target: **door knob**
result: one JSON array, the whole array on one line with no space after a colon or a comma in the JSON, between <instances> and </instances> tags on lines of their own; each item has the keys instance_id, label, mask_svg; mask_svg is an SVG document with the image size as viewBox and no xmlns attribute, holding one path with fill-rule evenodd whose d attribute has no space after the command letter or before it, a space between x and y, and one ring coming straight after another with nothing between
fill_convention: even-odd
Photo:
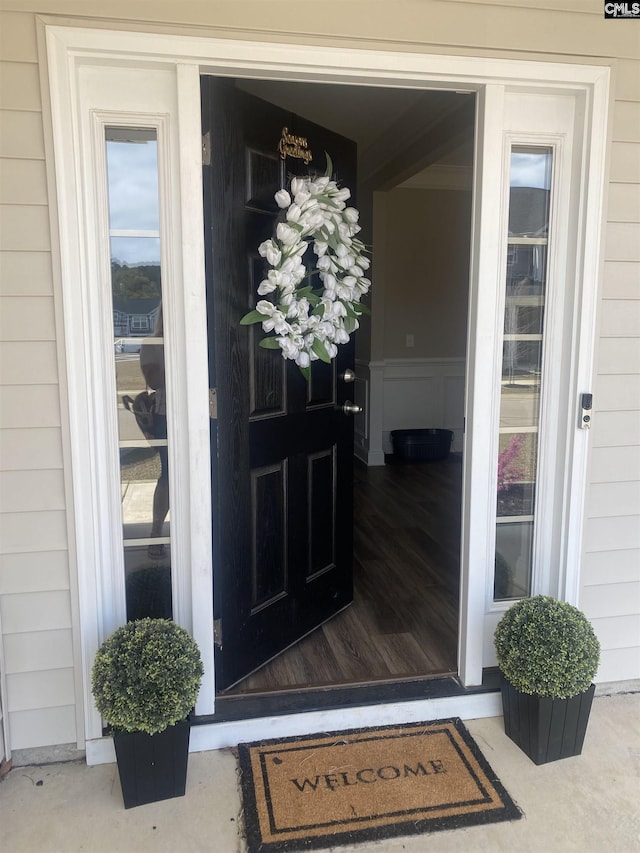
<instances>
[{"instance_id":1,"label":"door knob","mask_svg":"<svg viewBox=\"0 0 640 853\"><path fill-rule=\"evenodd\" d=\"M349 400L347 400L344 404L342 408L343 412L348 415L354 415L362 412L363 411L362 407L356 404Z\"/></svg>"},{"instance_id":2,"label":"door knob","mask_svg":"<svg viewBox=\"0 0 640 853\"><path fill-rule=\"evenodd\" d=\"M344 372L341 377L345 383L353 383L356 379L356 374L352 369L348 368Z\"/></svg>"}]
</instances>

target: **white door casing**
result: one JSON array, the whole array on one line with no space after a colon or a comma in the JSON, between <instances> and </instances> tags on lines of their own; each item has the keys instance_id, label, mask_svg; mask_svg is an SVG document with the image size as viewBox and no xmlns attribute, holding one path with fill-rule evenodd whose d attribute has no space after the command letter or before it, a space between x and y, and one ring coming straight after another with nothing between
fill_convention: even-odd
<instances>
[{"instance_id":1,"label":"white door casing","mask_svg":"<svg viewBox=\"0 0 640 853\"><path fill-rule=\"evenodd\" d=\"M570 398L558 408L559 422L570 423L578 392L588 390L591 379L601 214L609 72L606 67L319 47L56 26L43 21L42 64L48 66L53 158L55 168L60 254L60 292L65 332L61 345L66 362L73 493L69 508L78 580L87 755L90 762L111 759L90 694L90 669L98 644L122 616L117 469L114 458L115 424L103 401L95 404L95 388L106 389L105 401L114 389L104 356L109 316L95 291L98 282L106 290L104 199L97 154L100 122L106 120L152 122L166 141L164 162L166 262L171 273L166 292L172 326L167 360L168 382L174 390L170 428L182 441L173 443L172 470L178 473L171 505L176 542L176 618L192 632L202 650L206 672L196 711L203 715L214 710L208 411L200 139L199 71L231 76L477 91L478 101L467 393L459 668L464 684L477 684L481 680L488 589L492 575L492 538L495 534L495 463L497 450L492 431L496 396L495 377L496 334L499 312L497 289L501 274L505 135L510 105L529 92L570 98L576 103L575 137L584 140L579 157L574 157L575 221L568 245L574 257L574 283L580 284L567 323L571 336L565 386ZM586 435L568 430L558 553L564 562L554 592L572 602L577 596L586 463ZM260 736L267 724L259 720L234 724L198 726L192 749L204 749L236 743L240 737ZM362 708L333 719L333 711L287 718L289 733L363 724ZM393 705L384 710L384 721L425 718L437 712L426 702ZM475 716L497 712L494 700L472 705ZM443 711L465 715L464 702Z\"/></svg>"}]
</instances>

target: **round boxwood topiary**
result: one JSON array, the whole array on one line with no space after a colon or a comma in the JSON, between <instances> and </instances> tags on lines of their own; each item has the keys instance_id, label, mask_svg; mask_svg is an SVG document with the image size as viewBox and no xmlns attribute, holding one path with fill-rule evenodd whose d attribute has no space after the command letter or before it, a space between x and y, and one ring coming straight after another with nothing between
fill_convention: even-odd
<instances>
[{"instance_id":1,"label":"round boxwood topiary","mask_svg":"<svg viewBox=\"0 0 640 853\"><path fill-rule=\"evenodd\" d=\"M499 622L494 637L498 663L502 673L515 689L522 693L555 698L570 698L588 690L598 668L600 648L599 642L590 623L582 612L573 605L542 595L519 601L510 607Z\"/></svg>"},{"instance_id":2,"label":"round boxwood topiary","mask_svg":"<svg viewBox=\"0 0 640 853\"><path fill-rule=\"evenodd\" d=\"M103 643L97 652L92 671L92 687L97 709L113 730L127 732L139 731L154 734L186 718L195 704L203 672L203 668L198 646L187 632L170 620L147 618L130 622L114 631Z\"/></svg>"}]
</instances>

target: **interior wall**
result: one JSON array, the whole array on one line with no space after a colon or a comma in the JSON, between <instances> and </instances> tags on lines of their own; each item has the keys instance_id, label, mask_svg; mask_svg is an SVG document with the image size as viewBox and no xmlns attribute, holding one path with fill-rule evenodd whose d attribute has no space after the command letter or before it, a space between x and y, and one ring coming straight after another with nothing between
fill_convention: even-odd
<instances>
[{"instance_id":1,"label":"interior wall","mask_svg":"<svg viewBox=\"0 0 640 853\"><path fill-rule=\"evenodd\" d=\"M464 358L466 347L471 211L471 193L441 189L410 189L396 188L385 194L387 209L384 260L385 302L384 359L412 358Z\"/></svg>"}]
</instances>

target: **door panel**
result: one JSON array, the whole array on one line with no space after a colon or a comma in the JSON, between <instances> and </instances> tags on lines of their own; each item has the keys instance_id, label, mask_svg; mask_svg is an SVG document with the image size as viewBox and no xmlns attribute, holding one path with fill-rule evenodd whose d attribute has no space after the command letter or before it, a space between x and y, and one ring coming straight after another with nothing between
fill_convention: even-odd
<instances>
[{"instance_id":1,"label":"door panel","mask_svg":"<svg viewBox=\"0 0 640 853\"><path fill-rule=\"evenodd\" d=\"M240 318L256 305L258 284L264 276L264 265L256 248L273 234L279 212L273 196L294 174L325 173L325 150L333 159L336 179L353 189L355 182L355 145L342 137L238 90L230 82L206 77L202 79L203 131L210 135L211 165L204 167L206 248L211 387L217 389L217 420L212 423L214 518L214 611L222 626L222 644L216 647L216 681L224 690L348 605L352 598L352 491L353 419L342 412L348 388L339 378L353 363L353 344L344 345L332 365L314 361L308 384L294 363L283 359L279 352L260 348L261 326L240 326ZM277 147L284 129L308 139L314 158L308 166L300 159L280 159Z\"/></svg>"}]
</instances>

